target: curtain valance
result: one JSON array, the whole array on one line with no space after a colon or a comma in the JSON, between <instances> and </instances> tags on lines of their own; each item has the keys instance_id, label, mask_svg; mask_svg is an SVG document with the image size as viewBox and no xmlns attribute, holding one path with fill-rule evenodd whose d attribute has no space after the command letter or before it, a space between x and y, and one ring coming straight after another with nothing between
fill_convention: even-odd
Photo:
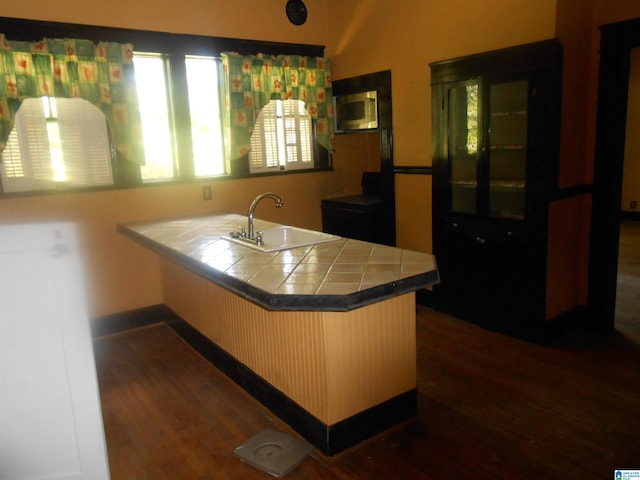
<instances>
[{"instance_id":1,"label":"curtain valance","mask_svg":"<svg viewBox=\"0 0 640 480\"><path fill-rule=\"evenodd\" d=\"M228 159L236 159L247 155L250 149L250 137L260 110L272 99L291 99L304 101L306 109L314 121L315 132L318 143L330 151L334 151L334 119L330 65L329 60L319 57L309 57L293 55L272 56L261 54L254 56L244 56L230 52L222 53L226 109L223 117L225 133L225 146Z\"/></svg>"},{"instance_id":2,"label":"curtain valance","mask_svg":"<svg viewBox=\"0 0 640 480\"><path fill-rule=\"evenodd\" d=\"M140 165L144 164L144 155L142 133L135 82L132 45L109 42L94 43L88 40L74 39L44 39L38 42L8 41L4 34L0 34L0 152L4 149L14 124L15 115L24 99L46 96L70 98L76 97L85 99L99 108L107 118L116 149L127 159Z\"/></svg>"}]
</instances>

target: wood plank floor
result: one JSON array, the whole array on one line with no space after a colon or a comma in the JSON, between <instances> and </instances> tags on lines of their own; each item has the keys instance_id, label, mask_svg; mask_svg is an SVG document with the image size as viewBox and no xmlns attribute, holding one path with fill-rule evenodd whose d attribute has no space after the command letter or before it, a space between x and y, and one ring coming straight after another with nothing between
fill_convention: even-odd
<instances>
[{"instance_id":1,"label":"wood plank floor","mask_svg":"<svg viewBox=\"0 0 640 480\"><path fill-rule=\"evenodd\" d=\"M285 478L295 479L433 479L454 478L535 479L568 478L593 479L612 478L615 468L640 468L640 286L640 227L636 236L621 239L621 282L615 332L604 337L588 332L576 332L545 347L506 337L419 306L417 320L419 409L417 420L326 462L311 456ZM164 324L97 339L94 343L112 480L174 479L265 479L274 477L242 463L233 456L233 449L266 427L291 433L289 429L195 352Z\"/></svg>"}]
</instances>

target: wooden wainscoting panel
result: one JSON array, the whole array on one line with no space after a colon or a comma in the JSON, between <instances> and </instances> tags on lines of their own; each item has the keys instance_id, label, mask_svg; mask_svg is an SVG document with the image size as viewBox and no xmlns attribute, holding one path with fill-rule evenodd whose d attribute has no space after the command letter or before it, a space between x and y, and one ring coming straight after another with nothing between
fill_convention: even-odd
<instances>
[{"instance_id":1,"label":"wooden wainscoting panel","mask_svg":"<svg viewBox=\"0 0 640 480\"><path fill-rule=\"evenodd\" d=\"M162 266L165 303L182 318L220 347L320 420L327 423L326 373L324 343L322 327L322 312L300 312L268 311L168 260L162 259Z\"/></svg>"},{"instance_id":2,"label":"wooden wainscoting panel","mask_svg":"<svg viewBox=\"0 0 640 480\"><path fill-rule=\"evenodd\" d=\"M588 289L588 271L589 251L588 244L589 238L591 199L590 195L582 195L550 203L549 209L548 234L549 238L547 259L546 320L551 319L576 307L586 305Z\"/></svg>"},{"instance_id":3,"label":"wooden wainscoting panel","mask_svg":"<svg viewBox=\"0 0 640 480\"><path fill-rule=\"evenodd\" d=\"M394 176L395 182L396 226L396 242L398 247L429 253L433 252L432 233L432 206L431 202L432 194L432 175L410 174L401 174L397 173Z\"/></svg>"},{"instance_id":4,"label":"wooden wainscoting panel","mask_svg":"<svg viewBox=\"0 0 640 480\"><path fill-rule=\"evenodd\" d=\"M350 416L379 404L396 396L416 388L415 293L410 293L405 295L371 305L345 313L333 312L325 312L324 332L326 348L328 394L329 424L333 424Z\"/></svg>"},{"instance_id":5,"label":"wooden wainscoting panel","mask_svg":"<svg viewBox=\"0 0 640 480\"><path fill-rule=\"evenodd\" d=\"M410 293L347 312L296 312L267 310L195 274L168 260L162 259L162 265L165 302L174 312L217 345L325 424L332 425L415 389L416 384L415 293Z\"/></svg>"}]
</instances>

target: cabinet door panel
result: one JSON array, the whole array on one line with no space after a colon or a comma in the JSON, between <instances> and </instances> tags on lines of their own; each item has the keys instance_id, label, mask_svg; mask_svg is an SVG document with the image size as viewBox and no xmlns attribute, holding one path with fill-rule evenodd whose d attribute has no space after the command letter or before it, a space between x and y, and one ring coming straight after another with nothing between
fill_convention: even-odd
<instances>
[{"instance_id":1,"label":"cabinet door panel","mask_svg":"<svg viewBox=\"0 0 640 480\"><path fill-rule=\"evenodd\" d=\"M532 320L537 313L535 305L540 305L544 299L538 296L539 277L537 273L540 269L534 245L524 241L501 238L491 238L483 246L481 254L483 270L486 274L483 280L483 286L488 295L483 296L484 303L478 307L484 311L486 326L494 330L518 336L525 336L530 329Z\"/></svg>"},{"instance_id":2,"label":"cabinet door panel","mask_svg":"<svg viewBox=\"0 0 640 480\"><path fill-rule=\"evenodd\" d=\"M64 224L45 224L40 226L0 226L0 479L52 479L97 480L108 479L109 475L96 373L79 260L72 226Z\"/></svg>"},{"instance_id":3,"label":"cabinet door panel","mask_svg":"<svg viewBox=\"0 0 640 480\"><path fill-rule=\"evenodd\" d=\"M562 48L556 39L431 63L433 139L433 222L434 252L438 261L442 284L434 289L435 305L452 314L500 332L531 338L544 334L546 315L547 224L550 193L557 188Z\"/></svg>"},{"instance_id":4,"label":"cabinet door panel","mask_svg":"<svg viewBox=\"0 0 640 480\"><path fill-rule=\"evenodd\" d=\"M479 320L481 315L478 309L478 297L479 289L478 278L475 273L478 269L475 240L470 235L448 232L442 236L442 241L447 243L447 249L438 258L438 262L441 284L438 288L441 296L442 307L447 312L475 321Z\"/></svg>"},{"instance_id":5,"label":"cabinet door panel","mask_svg":"<svg viewBox=\"0 0 640 480\"><path fill-rule=\"evenodd\" d=\"M528 100L529 88L527 79L492 83L489 88L488 140L489 144L488 164L488 194L489 216L496 218L516 219L525 220L526 171L528 136Z\"/></svg>"},{"instance_id":6,"label":"cabinet door panel","mask_svg":"<svg viewBox=\"0 0 640 480\"><path fill-rule=\"evenodd\" d=\"M449 313L474 322L486 328L518 336L527 336L531 330L533 320L542 314L544 284L541 275L544 249L534 231L526 228L512 229L500 224L444 217L440 219L436 237L437 256L441 282L436 290L440 308Z\"/></svg>"},{"instance_id":7,"label":"cabinet door panel","mask_svg":"<svg viewBox=\"0 0 640 480\"><path fill-rule=\"evenodd\" d=\"M450 208L452 212L471 214L477 214L477 203L479 152L478 148L480 131L480 120L478 108L479 86L477 82L457 84L449 89L447 94L448 110L447 127L448 135L447 141L448 159L450 167Z\"/></svg>"}]
</instances>

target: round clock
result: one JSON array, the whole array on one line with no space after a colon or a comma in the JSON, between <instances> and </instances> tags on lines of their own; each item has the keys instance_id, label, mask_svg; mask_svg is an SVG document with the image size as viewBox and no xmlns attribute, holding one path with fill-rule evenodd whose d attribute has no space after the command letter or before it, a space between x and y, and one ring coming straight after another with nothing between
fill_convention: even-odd
<instances>
[{"instance_id":1,"label":"round clock","mask_svg":"<svg viewBox=\"0 0 640 480\"><path fill-rule=\"evenodd\" d=\"M302 0L288 0L286 6L286 11L287 17L292 24L296 25L300 25L304 24L307 18L307 10L305 5Z\"/></svg>"}]
</instances>

